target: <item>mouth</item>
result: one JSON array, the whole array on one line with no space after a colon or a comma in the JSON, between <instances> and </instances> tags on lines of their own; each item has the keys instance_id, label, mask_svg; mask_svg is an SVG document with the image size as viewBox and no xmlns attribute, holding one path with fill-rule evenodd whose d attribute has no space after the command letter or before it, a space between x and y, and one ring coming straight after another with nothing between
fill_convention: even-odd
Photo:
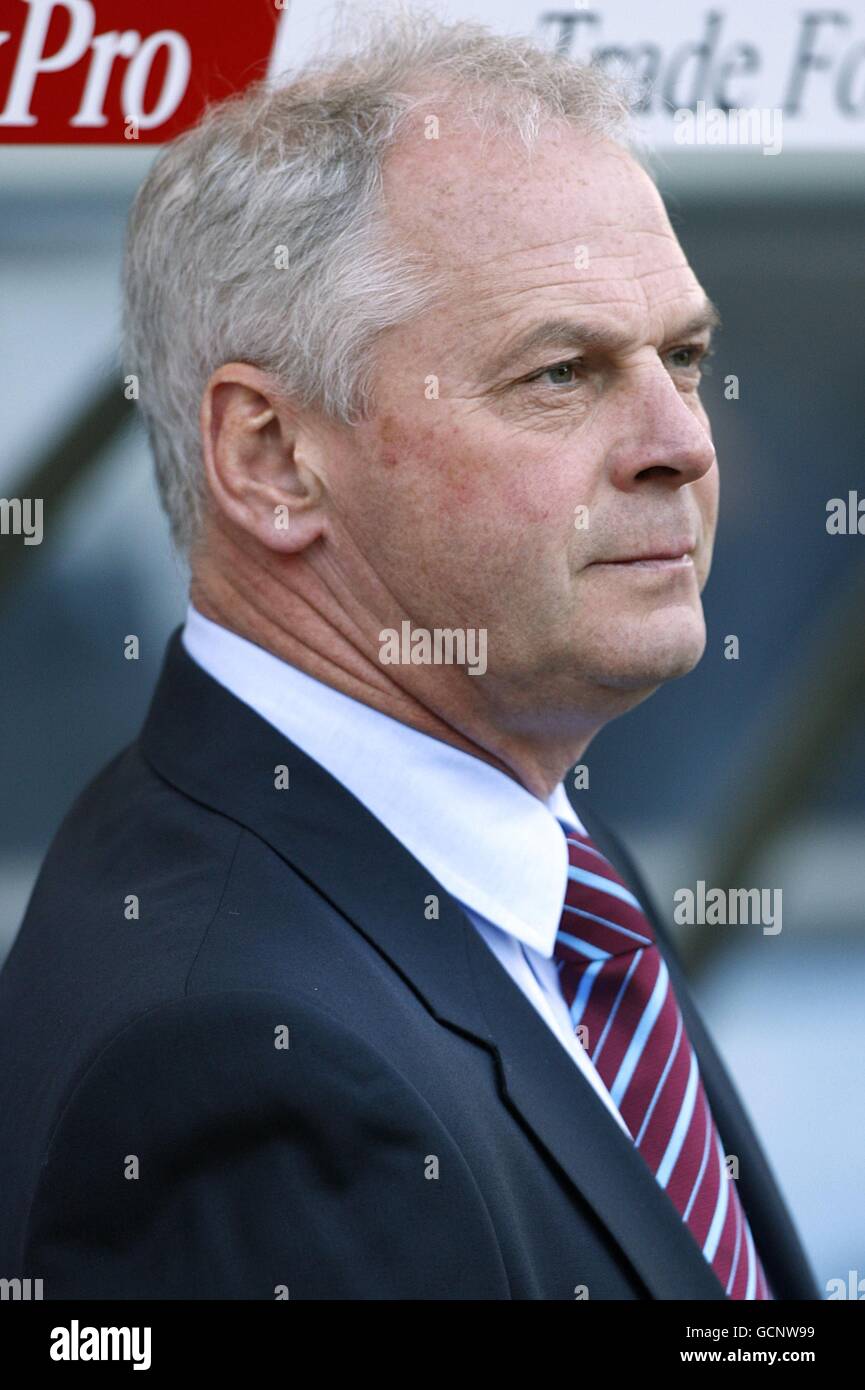
<instances>
[{"instance_id":1,"label":"mouth","mask_svg":"<svg viewBox=\"0 0 865 1390\"><path fill-rule=\"evenodd\" d=\"M588 567L628 570L690 571L694 569L693 553L695 544L685 542L635 555L595 561Z\"/></svg>"}]
</instances>

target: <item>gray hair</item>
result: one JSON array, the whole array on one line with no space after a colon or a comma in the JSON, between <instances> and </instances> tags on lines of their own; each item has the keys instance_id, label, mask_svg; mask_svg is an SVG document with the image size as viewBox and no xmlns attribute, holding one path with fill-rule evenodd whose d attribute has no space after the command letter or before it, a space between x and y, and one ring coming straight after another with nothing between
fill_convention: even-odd
<instances>
[{"instance_id":1,"label":"gray hair","mask_svg":"<svg viewBox=\"0 0 865 1390\"><path fill-rule=\"evenodd\" d=\"M159 492L177 548L186 552L200 535L206 493L198 422L201 397L211 373L224 362L242 360L272 373L288 398L349 425L365 417L372 404L372 349L378 335L423 311L444 290L444 277L389 235L381 198L383 159L413 114L441 110L451 97L455 115L482 130L513 134L530 150L545 120L561 121L635 149L629 117L636 95L627 80L539 47L529 39L500 36L475 23L444 23L427 14L409 11L372 25L348 53L336 47L288 79L259 83L208 109L198 124L162 150L136 196L129 221L124 276L124 370L140 379L140 406L152 444Z\"/></svg>"}]
</instances>

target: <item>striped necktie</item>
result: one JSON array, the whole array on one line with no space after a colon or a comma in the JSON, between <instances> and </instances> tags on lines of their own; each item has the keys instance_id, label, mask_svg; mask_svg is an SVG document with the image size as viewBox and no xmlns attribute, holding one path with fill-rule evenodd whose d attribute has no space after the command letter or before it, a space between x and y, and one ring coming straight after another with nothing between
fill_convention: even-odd
<instances>
[{"instance_id":1,"label":"striped necktie","mask_svg":"<svg viewBox=\"0 0 865 1390\"><path fill-rule=\"evenodd\" d=\"M561 987L576 1032L616 1104L644 1160L681 1215L730 1299L773 1298L733 1179L727 1178L724 1151L703 1087L697 1063L653 929L636 898L589 836L563 827L568 845L569 871L563 913L554 948Z\"/></svg>"}]
</instances>

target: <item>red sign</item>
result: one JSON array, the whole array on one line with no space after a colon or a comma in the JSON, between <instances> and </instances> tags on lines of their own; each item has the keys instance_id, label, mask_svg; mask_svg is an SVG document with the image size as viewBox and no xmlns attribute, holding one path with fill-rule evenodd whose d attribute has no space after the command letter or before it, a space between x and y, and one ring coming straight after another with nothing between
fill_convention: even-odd
<instances>
[{"instance_id":1,"label":"red sign","mask_svg":"<svg viewBox=\"0 0 865 1390\"><path fill-rule=\"evenodd\" d=\"M278 23L287 0L148 0L0 0L0 143L163 143L194 123L208 102L223 97L265 74Z\"/></svg>"}]
</instances>

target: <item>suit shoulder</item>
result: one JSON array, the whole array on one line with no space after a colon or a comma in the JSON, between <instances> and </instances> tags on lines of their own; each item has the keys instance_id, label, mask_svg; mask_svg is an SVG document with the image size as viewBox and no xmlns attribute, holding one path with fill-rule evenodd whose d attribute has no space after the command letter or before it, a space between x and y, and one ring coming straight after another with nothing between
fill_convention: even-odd
<instances>
[{"instance_id":1,"label":"suit shoulder","mask_svg":"<svg viewBox=\"0 0 865 1390\"><path fill-rule=\"evenodd\" d=\"M74 870L74 880L89 888L110 877L112 865L120 867L128 885L131 876L158 863L160 880L175 866L211 872L216 860L232 856L239 834L238 823L199 803L162 779L144 758L137 740L126 747L93 777L73 803L53 837L41 869L36 888Z\"/></svg>"},{"instance_id":2,"label":"suit shoulder","mask_svg":"<svg viewBox=\"0 0 865 1390\"><path fill-rule=\"evenodd\" d=\"M111 999L129 992L129 1005L141 1007L178 991L222 896L243 831L237 823L198 803L162 780L145 761L135 743L124 749L87 785L66 814L45 855L1 978L8 1008L37 981L44 998L52 1000L55 989L71 1004L70 981L77 995L79 981L89 981L88 993L107 991L104 1013L110 1025L116 1016ZM140 960L141 969L135 977L128 968ZM161 973L155 977L153 961L159 959Z\"/></svg>"}]
</instances>

